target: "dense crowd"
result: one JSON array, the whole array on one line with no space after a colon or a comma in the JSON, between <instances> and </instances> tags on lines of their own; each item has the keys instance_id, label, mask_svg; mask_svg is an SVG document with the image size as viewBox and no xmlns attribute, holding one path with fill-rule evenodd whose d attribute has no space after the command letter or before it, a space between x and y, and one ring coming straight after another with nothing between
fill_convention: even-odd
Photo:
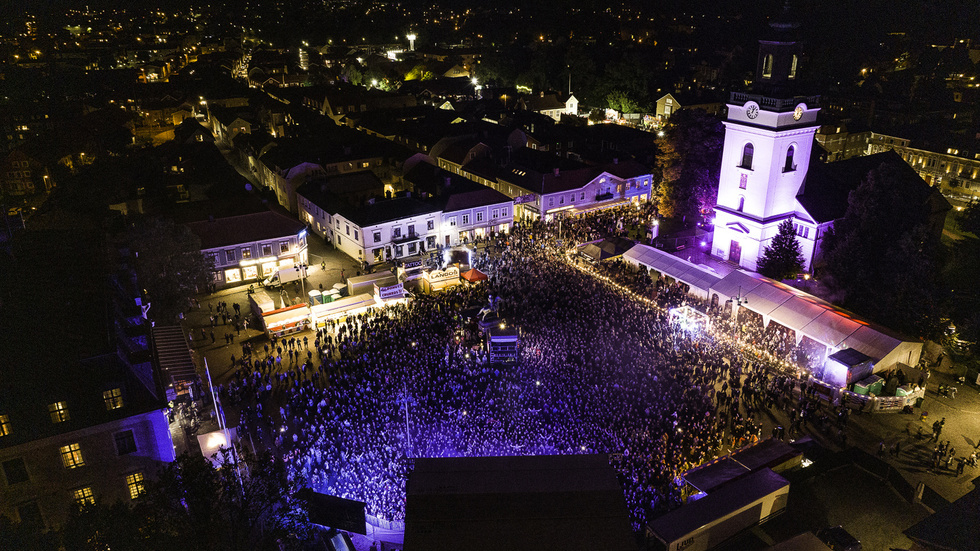
<instances>
[{"instance_id":1,"label":"dense crowd","mask_svg":"<svg viewBox=\"0 0 980 551\"><path fill-rule=\"evenodd\" d=\"M239 366L234 381L221 390L226 399L242 405L244 433L270 431L296 482L320 492L366 502L369 514L388 520L404 519L406 481L413 457L432 457L596 453L612 454L636 528L653 514L676 506L681 498L680 473L718 455L724 449L759 439L763 435L753 417L763 408L803 409L806 403L788 399L796 382L745 358L730 338L716 338L711 331L682 328L655 304L570 262L553 229L533 225L493 239L485 254L476 255L473 263L491 277L486 282L416 299L413 303L355 316L319 330L313 339L282 339L233 361ZM520 359L515 365L488 365L468 337L461 311L492 302L500 316L521 329ZM603 215L567 229L584 237L624 225L612 215ZM662 288L659 299L683 304L684 294ZM641 222L643 214L630 210L630 223ZM604 227L589 229L595 221Z\"/></svg>"}]
</instances>

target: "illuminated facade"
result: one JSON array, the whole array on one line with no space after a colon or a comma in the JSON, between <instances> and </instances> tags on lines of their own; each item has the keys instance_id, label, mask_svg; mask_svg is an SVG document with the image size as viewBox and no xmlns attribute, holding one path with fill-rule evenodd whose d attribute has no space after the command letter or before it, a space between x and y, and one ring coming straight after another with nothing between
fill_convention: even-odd
<instances>
[{"instance_id":1,"label":"illuminated facade","mask_svg":"<svg viewBox=\"0 0 980 551\"><path fill-rule=\"evenodd\" d=\"M258 283L282 269L308 263L308 255L305 224L286 215L275 211L254 213L189 223L188 227L201 239L203 254L214 261L214 282L217 287L223 287Z\"/></svg>"},{"instance_id":2,"label":"illuminated facade","mask_svg":"<svg viewBox=\"0 0 980 551\"><path fill-rule=\"evenodd\" d=\"M805 269L810 269L816 251L819 221L810 216L797 200L808 172L814 135L817 130L818 96L795 96L793 90L798 70L800 50L794 36L797 25L776 19L771 25L776 36L761 41L757 73L752 93L732 92L729 104L724 147L717 199L713 254L753 271L757 269L758 260L784 220L791 219L798 226L805 259Z\"/></svg>"}]
</instances>

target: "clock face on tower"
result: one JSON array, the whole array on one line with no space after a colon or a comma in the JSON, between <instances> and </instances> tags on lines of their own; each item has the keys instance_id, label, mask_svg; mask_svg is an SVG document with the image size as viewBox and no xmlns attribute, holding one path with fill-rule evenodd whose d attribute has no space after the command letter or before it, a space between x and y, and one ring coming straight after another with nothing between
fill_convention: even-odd
<instances>
[{"instance_id":1,"label":"clock face on tower","mask_svg":"<svg viewBox=\"0 0 980 551\"><path fill-rule=\"evenodd\" d=\"M754 119L758 116L759 112L759 106L754 102L747 102L745 108L746 116L750 119Z\"/></svg>"},{"instance_id":2,"label":"clock face on tower","mask_svg":"<svg viewBox=\"0 0 980 551\"><path fill-rule=\"evenodd\" d=\"M804 113L804 107L802 104L798 105L797 105L794 111L793 118L798 121L801 119Z\"/></svg>"}]
</instances>

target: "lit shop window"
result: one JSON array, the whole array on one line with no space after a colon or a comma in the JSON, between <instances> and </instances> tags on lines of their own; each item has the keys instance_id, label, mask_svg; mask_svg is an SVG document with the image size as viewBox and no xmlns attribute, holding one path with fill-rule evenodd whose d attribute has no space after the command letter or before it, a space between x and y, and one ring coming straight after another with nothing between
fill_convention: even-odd
<instances>
[{"instance_id":1,"label":"lit shop window","mask_svg":"<svg viewBox=\"0 0 980 551\"><path fill-rule=\"evenodd\" d=\"M258 277L258 268L255 266L248 266L243 269L244 275L244 279L248 280L249 279L254 279Z\"/></svg>"},{"instance_id":2,"label":"lit shop window","mask_svg":"<svg viewBox=\"0 0 980 551\"><path fill-rule=\"evenodd\" d=\"M230 283L239 282L242 280L241 271L238 269L231 269L225 271L225 276L226 282Z\"/></svg>"},{"instance_id":3,"label":"lit shop window","mask_svg":"<svg viewBox=\"0 0 980 551\"><path fill-rule=\"evenodd\" d=\"M8 415L0 415L0 437L8 435L11 433L11 429Z\"/></svg>"},{"instance_id":4,"label":"lit shop window","mask_svg":"<svg viewBox=\"0 0 980 551\"><path fill-rule=\"evenodd\" d=\"M270 263L266 263L262 265L263 273L263 277L268 277L275 273L277 269L277 265L274 261Z\"/></svg>"}]
</instances>

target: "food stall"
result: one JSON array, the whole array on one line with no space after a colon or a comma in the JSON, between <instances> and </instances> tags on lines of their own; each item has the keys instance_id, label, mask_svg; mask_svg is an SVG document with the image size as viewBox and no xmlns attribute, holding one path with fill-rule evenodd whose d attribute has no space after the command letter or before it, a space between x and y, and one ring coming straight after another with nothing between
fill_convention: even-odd
<instances>
[{"instance_id":1,"label":"food stall","mask_svg":"<svg viewBox=\"0 0 980 551\"><path fill-rule=\"evenodd\" d=\"M422 285L423 292L430 293L443 290L460 284L460 275L459 268L455 266L451 266L443 270L435 270L423 272Z\"/></svg>"}]
</instances>

